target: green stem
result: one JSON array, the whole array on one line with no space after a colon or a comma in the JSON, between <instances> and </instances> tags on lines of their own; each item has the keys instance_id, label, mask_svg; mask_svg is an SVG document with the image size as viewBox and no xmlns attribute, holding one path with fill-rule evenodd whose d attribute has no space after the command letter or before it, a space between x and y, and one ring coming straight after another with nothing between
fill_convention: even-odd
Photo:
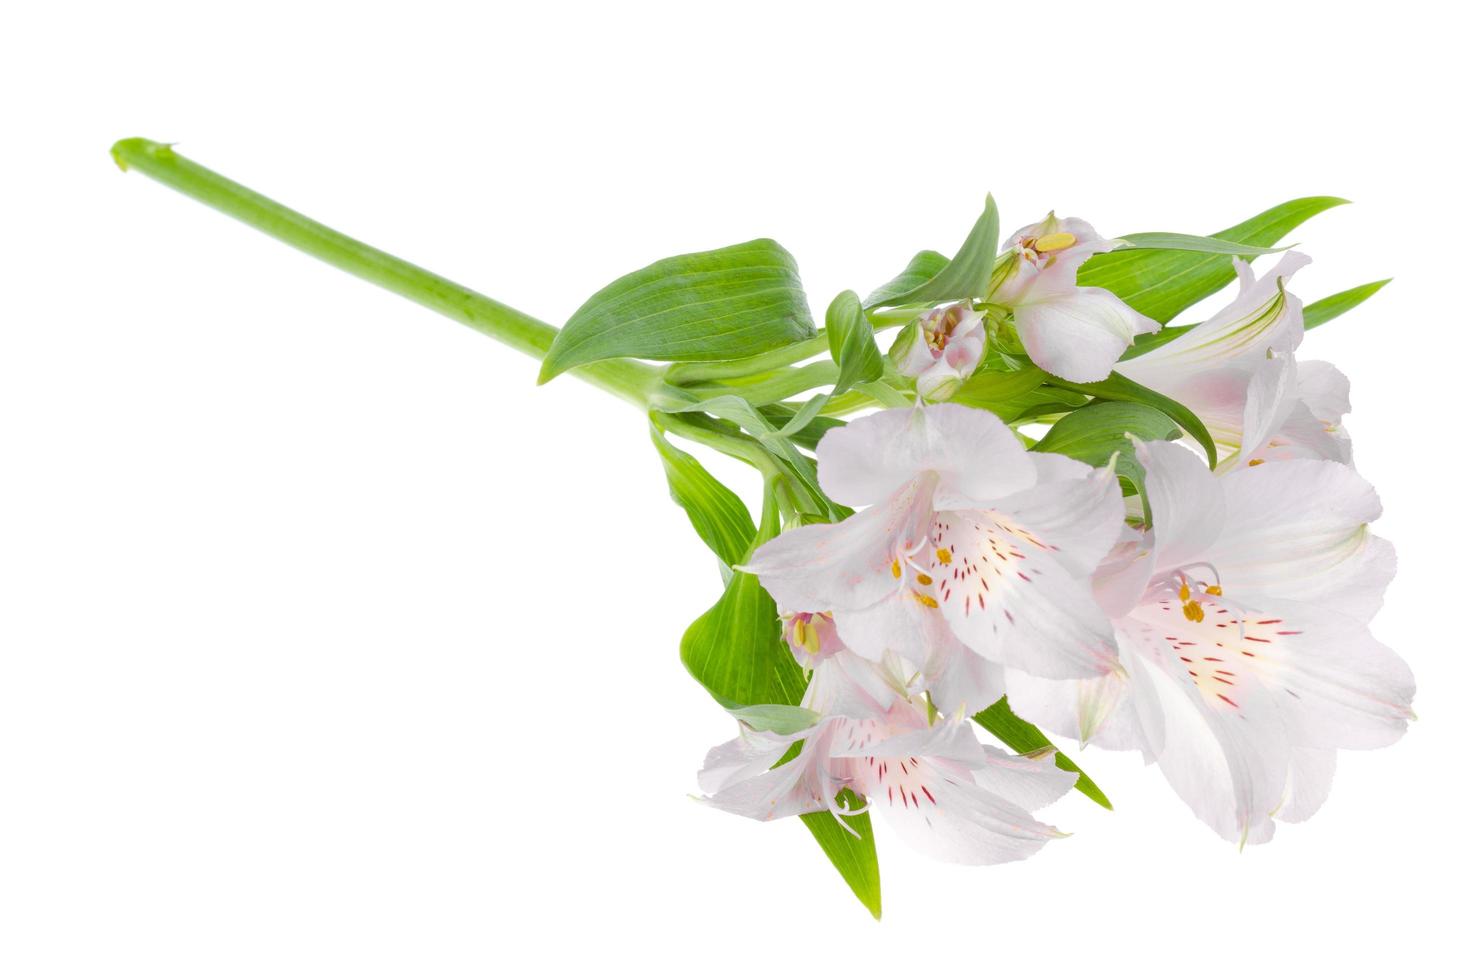
<instances>
[{"instance_id":1,"label":"green stem","mask_svg":"<svg viewBox=\"0 0 1480 980\"><path fill-rule=\"evenodd\" d=\"M331 265L464 324L534 358L542 360L557 332L556 328L479 293L331 229L175 153L170 146L139 138L120 140L111 150L120 169L137 171ZM644 408L649 395L661 381L661 370L631 359L613 359L575 369L572 374Z\"/></svg>"}]
</instances>

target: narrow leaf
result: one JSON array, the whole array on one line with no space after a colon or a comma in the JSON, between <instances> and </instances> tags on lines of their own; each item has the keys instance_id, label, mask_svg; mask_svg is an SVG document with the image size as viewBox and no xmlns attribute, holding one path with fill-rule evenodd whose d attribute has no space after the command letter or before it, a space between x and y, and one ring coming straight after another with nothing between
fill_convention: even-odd
<instances>
[{"instance_id":1,"label":"narrow leaf","mask_svg":"<svg viewBox=\"0 0 1480 980\"><path fill-rule=\"evenodd\" d=\"M559 331L541 367L541 384L572 367L620 355L669 361L728 360L752 356L816 335L792 255L773 240L762 239L717 250L669 257L618 279L593 295Z\"/></svg>"},{"instance_id":2,"label":"narrow leaf","mask_svg":"<svg viewBox=\"0 0 1480 980\"><path fill-rule=\"evenodd\" d=\"M1155 408L1174 421L1203 448L1208 458L1210 467L1217 467L1217 448L1204 424L1193 412L1177 401L1139 384L1117 373L1112 373L1106 380L1092 383L1074 383L1055 377L1050 381L1053 386L1107 400L1134 402Z\"/></svg>"},{"instance_id":3,"label":"narrow leaf","mask_svg":"<svg viewBox=\"0 0 1480 980\"><path fill-rule=\"evenodd\" d=\"M1235 275L1230 256L1202 254L1178 250L1137 248L1119 250L1092 257L1079 271L1077 280L1080 285L1106 288L1142 314L1163 323L1233 281ZM1241 243L1252 247L1244 255L1251 257L1265 247L1271 246L1306 220L1330 208L1348 202L1336 197L1306 197L1283 203L1237 225L1213 234L1213 238Z\"/></svg>"},{"instance_id":4,"label":"narrow leaf","mask_svg":"<svg viewBox=\"0 0 1480 980\"><path fill-rule=\"evenodd\" d=\"M1120 240L1128 243L1126 247L1140 249L1160 249L1237 256L1245 256L1276 253L1285 250L1281 248L1260 248L1245 243L1214 237L1206 237L1172 233L1150 232L1120 236Z\"/></svg>"},{"instance_id":5,"label":"narrow leaf","mask_svg":"<svg viewBox=\"0 0 1480 980\"><path fill-rule=\"evenodd\" d=\"M1005 697L973 716L976 722L1015 752L1028 755L1050 750L1055 751L1055 762L1059 769L1079 774L1075 788L1092 800L1107 809L1114 809L1108 798L1082 769L1063 753L1036 727L1015 715L1010 708Z\"/></svg>"},{"instance_id":6,"label":"narrow leaf","mask_svg":"<svg viewBox=\"0 0 1480 980\"><path fill-rule=\"evenodd\" d=\"M727 568L742 561L756 535L756 528L745 505L736 494L708 472L696 458L672 445L655 424L651 429L651 438L661 458L672 498L687 514L697 534Z\"/></svg>"},{"instance_id":7,"label":"narrow leaf","mask_svg":"<svg viewBox=\"0 0 1480 980\"><path fill-rule=\"evenodd\" d=\"M1351 288L1316 301L1304 307L1304 328L1309 330L1349 311L1369 298L1389 283L1392 279L1385 279Z\"/></svg>"},{"instance_id":8,"label":"narrow leaf","mask_svg":"<svg viewBox=\"0 0 1480 980\"><path fill-rule=\"evenodd\" d=\"M911 288L900 290L890 289L899 279L870 295L865 305L869 309L881 306L932 305L949 301L985 297L997 255L999 221L995 200L988 194L983 211L955 256L929 279ZM927 252L915 256L916 262Z\"/></svg>"}]
</instances>

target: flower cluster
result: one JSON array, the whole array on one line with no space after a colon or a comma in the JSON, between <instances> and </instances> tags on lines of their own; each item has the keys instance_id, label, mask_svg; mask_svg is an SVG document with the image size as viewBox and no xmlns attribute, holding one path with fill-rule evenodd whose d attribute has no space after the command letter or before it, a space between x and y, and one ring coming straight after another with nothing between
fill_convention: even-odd
<instances>
[{"instance_id":1,"label":"flower cluster","mask_svg":"<svg viewBox=\"0 0 1480 980\"><path fill-rule=\"evenodd\" d=\"M760 546L739 570L755 575L781 608L785 642L811 678L802 702L816 722L784 735L751 729L712 752L699 779L713 806L759 819L812 811L857 812L839 803L846 788L930 855L981 864L1027 857L1057 834L1030 813L1070 789L1075 779L1043 758L1011 757L979 743L965 720L1004 698L1017 716L1086 744L1141 751L1203 822L1238 844L1269 841L1276 820L1300 821L1317 810L1329 791L1337 750L1384 746L1404 733L1415 686L1406 665L1367 629L1394 570L1393 549L1368 529L1381 510L1374 489L1355 471L1341 420L1347 409L1347 381L1332 365L1294 357L1305 331L1301 304L1286 285L1307 257L1288 252L1262 277L1236 257L1237 295L1222 311L1127 359L1136 337L1163 329L1106 289L1078 285L1075 274L1091 256L1115 248L1083 220L1050 217L1011 236L984 295L926 309L904 326L892 351L898 372L917 381L917 404L876 412L827 431L816 448L817 482L829 499L858 511L833 523L801 523ZM992 411L947 401L980 371L993 343L1024 353L1031 366L1072 383L1102 382L1113 372L1194 412L1217 450L1211 467L1174 427L1171 439L1123 436L1122 454L1097 467L1051 451L1029 451L1033 439ZM1123 494L1121 473L1138 477Z\"/></svg>"}]
</instances>

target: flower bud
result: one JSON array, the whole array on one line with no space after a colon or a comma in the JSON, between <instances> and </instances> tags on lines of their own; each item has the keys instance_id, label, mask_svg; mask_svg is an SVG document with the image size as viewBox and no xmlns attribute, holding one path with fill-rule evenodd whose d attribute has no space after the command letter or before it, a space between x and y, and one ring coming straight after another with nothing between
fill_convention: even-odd
<instances>
[{"instance_id":1,"label":"flower bud","mask_svg":"<svg viewBox=\"0 0 1480 980\"><path fill-rule=\"evenodd\" d=\"M840 639L832 616L828 613L791 613L783 616L783 635L789 647L801 666L810 669L819 661L826 659L843 650L844 646Z\"/></svg>"},{"instance_id":2,"label":"flower bud","mask_svg":"<svg viewBox=\"0 0 1480 980\"><path fill-rule=\"evenodd\" d=\"M890 353L902 374L916 379L917 393L928 402L948 399L977 368L985 351L986 335L982 314L965 304L955 304L930 310L905 327Z\"/></svg>"}]
</instances>

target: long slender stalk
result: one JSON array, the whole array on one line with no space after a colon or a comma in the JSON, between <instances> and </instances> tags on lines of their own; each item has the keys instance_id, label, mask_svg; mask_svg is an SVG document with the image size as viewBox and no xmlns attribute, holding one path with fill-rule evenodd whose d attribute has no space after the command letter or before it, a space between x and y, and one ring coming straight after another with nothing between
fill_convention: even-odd
<instances>
[{"instance_id":1,"label":"long slender stalk","mask_svg":"<svg viewBox=\"0 0 1480 980\"><path fill-rule=\"evenodd\" d=\"M461 285L338 232L179 155L170 146L137 137L118 141L111 152L120 169L137 171L312 256L464 324L536 359L542 359L558 330L552 326ZM574 375L646 409L649 394L661 383L661 369L629 359L615 359L573 369Z\"/></svg>"}]
</instances>

